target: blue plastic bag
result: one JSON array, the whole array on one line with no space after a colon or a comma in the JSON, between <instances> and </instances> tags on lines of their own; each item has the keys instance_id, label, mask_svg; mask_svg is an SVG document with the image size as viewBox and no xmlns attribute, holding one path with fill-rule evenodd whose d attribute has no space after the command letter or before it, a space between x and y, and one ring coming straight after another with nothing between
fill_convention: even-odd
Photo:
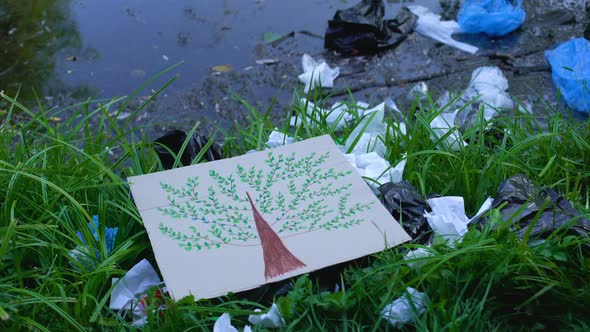
<instances>
[{"instance_id":1,"label":"blue plastic bag","mask_svg":"<svg viewBox=\"0 0 590 332\"><path fill-rule=\"evenodd\" d=\"M490 36L503 36L515 30L523 24L526 14L522 6L522 0L465 0L462 5L458 14L458 22L462 30L466 33L484 33Z\"/></svg>"},{"instance_id":2,"label":"blue plastic bag","mask_svg":"<svg viewBox=\"0 0 590 332\"><path fill-rule=\"evenodd\" d=\"M107 255L115 248L115 242L116 236L118 232L118 227L110 228L105 226L105 236ZM88 227L89 227L96 241L100 241L98 232L100 228L99 219L97 215L92 216L92 222L88 223ZM82 234L79 230L77 234L83 243L86 244ZM100 256L97 252L97 258Z\"/></svg>"},{"instance_id":3,"label":"blue plastic bag","mask_svg":"<svg viewBox=\"0 0 590 332\"><path fill-rule=\"evenodd\" d=\"M590 113L590 42L584 38L577 38L563 43L554 48L545 52L545 57L552 69L552 78L554 83L559 90L565 101L570 108L583 112Z\"/></svg>"}]
</instances>

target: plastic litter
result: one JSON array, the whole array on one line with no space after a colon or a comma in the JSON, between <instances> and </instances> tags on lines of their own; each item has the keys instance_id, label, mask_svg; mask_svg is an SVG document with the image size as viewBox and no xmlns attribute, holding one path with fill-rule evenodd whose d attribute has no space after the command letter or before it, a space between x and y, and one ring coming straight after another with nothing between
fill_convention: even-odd
<instances>
[{"instance_id":1,"label":"plastic litter","mask_svg":"<svg viewBox=\"0 0 590 332\"><path fill-rule=\"evenodd\" d=\"M453 121L462 130L472 127L476 120L481 109L482 113L483 119L487 121L498 115L501 111L514 108L514 103L508 93L508 82L502 71L497 67L488 66L476 68L472 73L470 82L466 89L457 96L451 96L448 91L442 94L437 103L440 107L444 107L448 110L455 110L459 109ZM471 103L466 107L465 105Z\"/></svg>"},{"instance_id":2,"label":"plastic litter","mask_svg":"<svg viewBox=\"0 0 590 332\"><path fill-rule=\"evenodd\" d=\"M590 110L590 42L584 38L576 38L563 43L552 49L545 52L545 56L551 67L552 73L552 78L555 85L559 90L565 101L569 107L575 110L588 113Z\"/></svg>"},{"instance_id":3,"label":"plastic litter","mask_svg":"<svg viewBox=\"0 0 590 332\"><path fill-rule=\"evenodd\" d=\"M436 234L440 235L444 238L450 240L451 244L467 232L467 227L469 220L465 214L464 207L464 201L462 197L441 197L437 198L433 198L428 200L429 205L433 211L425 214L429 224Z\"/></svg>"},{"instance_id":4,"label":"plastic litter","mask_svg":"<svg viewBox=\"0 0 590 332\"><path fill-rule=\"evenodd\" d=\"M463 32L470 33L483 33L494 37L506 35L521 26L525 19L526 14L522 6L522 0L465 0L460 9L458 15L458 22Z\"/></svg>"},{"instance_id":5,"label":"plastic litter","mask_svg":"<svg viewBox=\"0 0 590 332\"><path fill-rule=\"evenodd\" d=\"M408 101L413 103L417 98L420 102L424 102L428 97L428 85L424 82L419 82L411 88L407 96Z\"/></svg>"},{"instance_id":6,"label":"plastic litter","mask_svg":"<svg viewBox=\"0 0 590 332\"><path fill-rule=\"evenodd\" d=\"M377 111L391 110L394 114L401 114L401 112L393 100L387 97L384 102L378 105L373 108L369 108L369 104L361 101L357 101L354 106L341 102L337 102L329 109L324 109L318 106L304 98L301 99L300 105L305 106L308 119L306 123L310 128L314 128L323 119L325 119L327 126L337 130L341 130L349 126L355 118L365 116ZM303 123L303 119L299 116L292 116L290 120L290 126L295 127ZM392 124L398 127L404 136L406 132L405 124L402 122Z\"/></svg>"},{"instance_id":7,"label":"plastic litter","mask_svg":"<svg viewBox=\"0 0 590 332\"><path fill-rule=\"evenodd\" d=\"M335 127L336 130L340 130L346 127L349 122L352 121L353 117L348 106L348 105L338 102L333 105L333 107L327 113L326 120L328 127ZM356 107L368 107L368 104L361 102L357 102ZM359 114L363 114L364 111L360 110Z\"/></svg>"},{"instance_id":8,"label":"plastic litter","mask_svg":"<svg viewBox=\"0 0 590 332\"><path fill-rule=\"evenodd\" d=\"M418 291L414 288L408 287L404 295L385 306L381 313L382 317L395 327L398 328L405 324L413 322L415 317L420 316L425 312L428 300L426 294Z\"/></svg>"},{"instance_id":9,"label":"plastic litter","mask_svg":"<svg viewBox=\"0 0 590 332\"><path fill-rule=\"evenodd\" d=\"M106 249L107 255L115 248L115 244L116 236L118 232L118 227L109 228L111 227L105 227L105 232L104 237L106 244ZM99 233L100 227L98 215L94 215L91 222L88 223L88 226L92 233L96 241L98 242L100 241L99 237ZM78 238L85 244L86 244L85 240L81 232L79 230L77 233ZM97 259L101 256L98 254Z\"/></svg>"},{"instance_id":10,"label":"plastic litter","mask_svg":"<svg viewBox=\"0 0 590 332\"><path fill-rule=\"evenodd\" d=\"M290 144L294 142L295 140L294 138L284 133L279 132L277 128L276 128L269 134L269 138L265 144L265 146L263 150L274 148L280 146ZM247 153L251 153L259 151L255 149L254 149L246 152Z\"/></svg>"},{"instance_id":11,"label":"plastic litter","mask_svg":"<svg viewBox=\"0 0 590 332\"><path fill-rule=\"evenodd\" d=\"M231 317L228 313L224 313L217 319L214 325L213 332L239 332L239 330L232 325L231 324ZM252 331L250 326L246 325L243 330L243 332L250 332Z\"/></svg>"},{"instance_id":12,"label":"plastic litter","mask_svg":"<svg viewBox=\"0 0 590 332\"><path fill-rule=\"evenodd\" d=\"M324 38L325 42L324 47L338 52L345 55L367 54L374 53L397 46L413 31L417 20L416 16L403 7L394 20L383 20L385 9L384 4L382 0L362 0L358 5L342 10L337 10L332 20L329 20L327 29Z\"/></svg>"},{"instance_id":13,"label":"plastic litter","mask_svg":"<svg viewBox=\"0 0 590 332\"><path fill-rule=\"evenodd\" d=\"M424 248L418 248L413 250L412 250L407 253L404 258L404 260L411 260L411 262L408 262L407 265L413 268L418 268L422 266L425 262L424 258L428 257L433 256L432 252L427 250Z\"/></svg>"},{"instance_id":14,"label":"plastic litter","mask_svg":"<svg viewBox=\"0 0 590 332\"><path fill-rule=\"evenodd\" d=\"M442 113L435 117L430 124L432 130L431 139L434 142L438 142L437 148L441 149L446 148L456 151L459 151L463 147L467 146L467 142L463 141L459 132L454 125L456 115L457 117L458 110ZM451 130L452 132L445 137ZM444 139L440 139L444 137Z\"/></svg>"},{"instance_id":15,"label":"plastic litter","mask_svg":"<svg viewBox=\"0 0 590 332\"><path fill-rule=\"evenodd\" d=\"M363 154L371 152L376 152L379 156L384 157L386 151L386 147L383 141L386 137L387 125L383 123L385 107L385 103L381 103L374 108L364 112L364 118L358 123L349 136L345 144L345 149L351 153L358 154Z\"/></svg>"},{"instance_id":16,"label":"plastic litter","mask_svg":"<svg viewBox=\"0 0 590 332\"><path fill-rule=\"evenodd\" d=\"M302 61L303 73L297 77L301 82L305 84L304 92L306 93L319 86L323 88L332 88L334 80L339 76L339 67L330 68L326 62L322 60L316 61L308 54L303 54Z\"/></svg>"},{"instance_id":17,"label":"plastic litter","mask_svg":"<svg viewBox=\"0 0 590 332\"><path fill-rule=\"evenodd\" d=\"M411 12L418 16L418 20L416 28L416 32L430 38L438 41L452 47L459 49L468 53L473 54L479 51L477 47L451 39L452 34L461 32L459 25L456 21L442 21L440 15L435 14L425 7L417 5L407 6Z\"/></svg>"},{"instance_id":18,"label":"plastic litter","mask_svg":"<svg viewBox=\"0 0 590 332\"><path fill-rule=\"evenodd\" d=\"M142 301L150 288L164 285L157 273L150 263L145 258L129 270L122 278L112 278L113 289L112 290L109 308L115 310L119 310L120 316L124 310L132 310L134 326L142 326L146 321L147 315L145 305L142 305Z\"/></svg>"},{"instance_id":19,"label":"plastic litter","mask_svg":"<svg viewBox=\"0 0 590 332\"><path fill-rule=\"evenodd\" d=\"M376 194L380 193L378 187L387 182L398 182L402 180L403 173L407 159L404 159L392 168L389 162L374 152L364 154L345 154L346 158L349 162L357 171L362 176L371 180L366 181Z\"/></svg>"},{"instance_id":20,"label":"plastic litter","mask_svg":"<svg viewBox=\"0 0 590 332\"><path fill-rule=\"evenodd\" d=\"M379 189L381 196L382 203L394 218L401 224L404 229L412 238L412 243L426 244L431 241L432 235L431 229L424 215L426 208L426 201L409 182L405 181L393 182L383 184Z\"/></svg>"},{"instance_id":21,"label":"plastic litter","mask_svg":"<svg viewBox=\"0 0 590 332\"><path fill-rule=\"evenodd\" d=\"M447 196L428 199L427 201L432 211L424 213L430 226L436 234L449 241L449 245L452 247L456 241L460 241L462 236L468 231L468 225L472 219L468 218L465 213L463 197L457 196ZM490 209L493 200L489 197L482 205L474 218L478 217Z\"/></svg>"},{"instance_id":22,"label":"plastic litter","mask_svg":"<svg viewBox=\"0 0 590 332\"><path fill-rule=\"evenodd\" d=\"M96 268L97 264L97 260L93 256L92 250L89 246L85 245L77 245L74 249L70 250L68 254L71 258L79 263L85 271L90 271ZM73 261L70 261L70 265L75 268L78 268L77 264ZM96 249L94 255L96 258Z\"/></svg>"},{"instance_id":23,"label":"plastic litter","mask_svg":"<svg viewBox=\"0 0 590 332\"><path fill-rule=\"evenodd\" d=\"M284 145L290 144L294 142L294 138L291 137L284 133L279 132L276 128L272 131L266 144L269 148L273 148Z\"/></svg>"},{"instance_id":24,"label":"plastic litter","mask_svg":"<svg viewBox=\"0 0 590 332\"><path fill-rule=\"evenodd\" d=\"M337 130L340 130L346 127L353 117L348 105L340 102L335 103L330 109L324 109L319 107L312 102L302 97L301 101L301 105L306 106L306 110L307 116L311 119L315 119L318 123L323 118L325 118L326 123L329 127L333 127ZM303 120L301 117L296 116L292 116L290 122L291 127L295 127L301 124ZM357 102L358 112L359 116L365 113L363 109L368 107L369 105L363 102ZM317 123L312 120L307 123L312 129Z\"/></svg>"},{"instance_id":25,"label":"plastic litter","mask_svg":"<svg viewBox=\"0 0 590 332\"><path fill-rule=\"evenodd\" d=\"M530 232L530 239L546 237L556 230L563 227L570 233L587 236L590 231L590 221L582 216L568 201L553 190L549 188L540 189L532 181L521 173L511 177L499 185L496 195L491 206L494 210L503 206L500 211L502 220L511 222L513 230L520 239L529 231L529 227L534 227ZM487 218L474 218L472 223L481 226L487 223Z\"/></svg>"},{"instance_id":26,"label":"plastic litter","mask_svg":"<svg viewBox=\"0 0 590 332\"><path fill-rule=\"evenodd\" d=\"M483 104L484 120L489 120L497 114L497 109L512 109L514 104L508 93L508 82L502 71L497 67L487 66L489 67L479 67L472 72L471 80L468 87L462 97L465 101L470 101L476 98L478 103Z\"/></svg>"},{"instance_id":27,"label":"plastic litter","mask_svg":"<svg viewBox=\"0 0 590 332\"><path fill-rule=\"evenodd\" d=\"M91 270L96 267L97 261L101 259L101 255L100 250L87 244L81 231L77 231L77 235L83 244L78 246L69 252L69 256L79 262L84 269ZM108 255L115 247L115 243L118 227L108 228L110 227L105 227L104 239L106 248L106 254ZM92 217L92 221L87 224L96 242L99 243L100 239L99 233L100 227L98 216L96 215ZM96 260L92 258L93 253L96 258Z\"/></svg>"},{"instance_id":28,"label":"plastic litter","mask_svg":"<svg viewBox=\"0 0 590 332\"><path fill-rule=\"evenodd\" d=\"M259 315L249 315L248 321L253 325L265 328L277 328L284 327L286 324L282 316L281 315L277 305L273 303L270 310L266 313ZM255 309L254 312L261 312L261 309Z\"/></svg>"},{"instance_id":29,"label":"plastic litter","mask_svg":"<svg viewBox=\"0 0 590 332\"><path fill-rule=\"evenodd\" d=\"M166 133L154 141L154 148L158 155L164 169L170 169L174 166L175 157L179 152L187 137L186 133L184 131L176 130L171 130ZM186 166L191 165L192 161L202 150L209 140L206 136L202 136L194 135L188 143L180 159L181 165ZM221 148L215 143L213 143L203 156L206 160L210 161L222 159ZM171 150L174 154L170 154Z\"/></svg>"}]
</instances>

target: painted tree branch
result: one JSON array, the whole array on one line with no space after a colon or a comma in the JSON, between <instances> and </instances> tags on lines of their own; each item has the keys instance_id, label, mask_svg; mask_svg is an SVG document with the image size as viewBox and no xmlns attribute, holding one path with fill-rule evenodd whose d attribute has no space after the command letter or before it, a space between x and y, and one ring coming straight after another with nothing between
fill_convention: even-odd
<instances>
[{"instance_id":1,"label":"painted tree branch","mask_svg":"<svg viewBox=\"0 0 590 332\"><path fill-rule=\"evenodd\" d=\"M335 185L335 181L340 181L347 176L351 175L352 171L343 171L325 167L325 163L329 158L329 153L320 154L312 153L298 158L295 153L288 155L269 153L264 163L265 167L245 167L236 164L235 172L225 175L211 169L208 174L215 184L204 188L200 185L199 177L188 178L185 184L177 188L169 184L161 183L162 190L167 194L168 206L158 209L162 214L178 220L188 226L189 231L182 231L170 225L160 224L160 231L187 251L219 248L223 246L261 246L265 265L265 277L270 279L306 265L289 251L281 239L320 230L331 230L346 229L365 221L361 218L356 218L355 214L368 210L371 204L349 204L351 184L346 182ZM333 197L340 197L338 206L331 206L326 202ZM273 194L272 189L278 183L282 183L286 188ZM266 220L270 217L274 218L272 224Z\"/></svg>"}]
</instances>

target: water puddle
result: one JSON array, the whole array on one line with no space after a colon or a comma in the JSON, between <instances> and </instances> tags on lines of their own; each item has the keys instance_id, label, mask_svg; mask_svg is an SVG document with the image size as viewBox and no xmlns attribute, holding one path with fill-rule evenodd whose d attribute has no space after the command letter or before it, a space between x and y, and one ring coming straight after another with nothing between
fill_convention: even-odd
<instances>
[{"instance_id":1,"label":"water puddle","mask_svg":"<svg viewBox=\"0 0 590 332\"><path fill-rule=\"evenodd\" d=\"M0 31L5 35L1 40L0 78L7 92L14 92L20 85L25 96L32 88L47 96L71 93L79 97L95 96L108 97L130 93L153 75L177 63L183 63L171 72L179 76L171 90L185 89L198 86L215 65L228 65L232 68L242 68L252 64L263 55L263 33L268 32L283 34L299 30L305 30L322 35L327 21L337 9L349 6L354 2L314 0L288 1L264 0L255 1L205 0L198 1L184 0L30 0L4 0L0 6ZM322 41L310 37L301 41L299 45L302 49L321 50ZM401 1L388 1L386 14L393 16L401 5ZM434 0L416 1L437 8L439 3ZM164 81L160 80L151 86L156 88Z\"/></svg>"},{"instance_id":2,"label":"water puddle","mask_svg":"<svg viewBox=\"0 0 590 332\"><path fill-rule=\"evenodd\" d=\"M42 102L57 106L65 106L77 100L128 95L154 75L174 65L180 64L148 86L141 93L142 100L172 77L176 80L154 107L155 111L141 118L152 123L175 122L189 127L196 120L208 121L213 125L227 126L245 114L231 99L231 94L236 93L262 110L278 98L276 113L282 115L290 101L303 53L331 57L323 48L323 40L312 35L323 35L328 21L337 9L349 7L357 2L349 0L311 0L289 1L267 0L166 0L5 0L0 3L0 88L12 95L20 89L21 99L32 100L36 94L46 98ZM413 35L396 50L376 57L333 59L347 73L361 72L359 81L379 77L382 81L394 77L403 83L383 89L369 89L358 94L359 98L379 100L384 96L403 97L409 87L403 84L404 78L437 71L444 66L456 66L445 59L456 58L458 53L420 36ZM565 27L541 26L499 42L473 41L481 47L493 49L517 47L526 48L544 41L549 45L553 42L567 39L583 30L584 23ZM553 8L572 8L582 23L585 19L586 1L537 0L524 2L528 12L532 17ZM536 97L546 97L551 88L549 77L545 73L543 78L509 77L510 82L524 81L510 93L526 96L536 93ZM410 1L390 0L386 2L386 18L393 18L403 5L420 4L440 13L441 5L438 0L418 0ZM469 73L432 81L433 88L448 88L450 82L461 88L467 84ZM264 43L264 34L270 32L281 35L297 32L276 47ZM541 56L525 58L523 63L528 65L544 61ZM443 0L443 7L454 0Z\"/></svg>"}]
</instances>

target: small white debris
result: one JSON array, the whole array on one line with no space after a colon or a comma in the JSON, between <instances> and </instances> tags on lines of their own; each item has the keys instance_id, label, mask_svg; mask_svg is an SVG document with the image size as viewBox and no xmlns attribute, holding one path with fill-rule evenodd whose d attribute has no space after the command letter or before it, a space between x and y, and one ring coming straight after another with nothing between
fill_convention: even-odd
<instances>
[{"instance_id":1,"label":"small white debris","mask_svg":"<svg viewBox=\"0 0 590 332\"><path fill-rule=\"evenodd\" d=\"M440 15L435 14L425 7L417 5L412 5L407 8L418 17L418 19L415 31L423 35L455 48L459 49L468 53L473 54L477 52L478 48L472 45L456 41L457 40L452 39L452 34L455 33L461 32L459 25L456 21L442 21Z\"/></svg>"},{"instance_id":2,"label":"small white debris","mask_svg":"<svg viewBox=\"0 0 590 332\"><path fill-rule=\"evenodd\" d=\"M228 313L224 313L217 319L214 325L213 332L239 332L239 330L232 325L231 324L231 318L229 314ZM251 332L251 330L250 326L246 325L244 328L243 332Z\"/></svg>"},{"instance_id":3,"label":"small white debris","mask_svg":"<svg viewBox=\"0 0 590 332\"><path fill-rule=\"evenodd\" d=\"M280 61L277 59L258 59L260 60L256 60L256 63L260 65L270 65L278 63Z\"/></svg>"},{"instance_id":4,"label":"small white debris","mask_svg":"<svg viewBox=\"0 0 590 332\"><path fill-rule=\"evenodd\" d=\"M454 124L455 118L459 110L454 110L456 111L442 113L433 119L430 124L432 130L431 139L433 142L437 142L449 132L451 131L453 132L444 138L436 147L440 149L444 147L449 148L455 151L459 150L463 147L467 146L467 143L461 139L460 133Z\"/></svg>"},{"instance_id":5,"label":"small white debris","mask_svg":"<svg viewBox=\"0 0 590 332\"><path fill-rule=\"evenodd\" d=\"M307 93L319 85L324 88L332 88L334 80L336 79L339 74L339 67L331 68L329 66L325 61L316 61L308 54L304 54L302 58L302 65L304 73L298 77L301 82L305 84L304 92Z\"/></svg>"},{"instance_id":6,"label":"small white debris","mask_svg":"<svg viewBox=\"0 0 590 332\"><path fill-rule=\"evenodd\" d=\"M433 254L432 252L427 250L423 248L419 248L412 250L407 253L404 258L404 260L416 260L412 262L408 262L407 265L413 268L418 268L424 264L426 260L421 260L421 258L424 258L432 256Z\"/></svg>"},{"instance_id":7,"label":"small white debris","mask_svg":"<svg viewBox=\"0 0 590 332\"><path fill-rule=\"evenodd\" d=\"M249 315L248 321L253 325L265 328L278 328L282 327L286 325L284 320L281 315L277 305L273 303L270 310L267 313L259 315ZM261 312L261 309L255 309L255 312Z\"/></svg>"},{"instance_id":8,"label":"small white debris","mask_svg":"<svg viewBox=\"0 0 590 332\"><path fill-rule=\"evenodd\" d=\"M398 328L405 324L413 322L415 317L420 316L425 312L427 299L426 294L418 291L410 287L408 287L405 294L391 303L385 306L381 313L382 317L386 319L391 325Z\"/></svg>"}]
</instances>

